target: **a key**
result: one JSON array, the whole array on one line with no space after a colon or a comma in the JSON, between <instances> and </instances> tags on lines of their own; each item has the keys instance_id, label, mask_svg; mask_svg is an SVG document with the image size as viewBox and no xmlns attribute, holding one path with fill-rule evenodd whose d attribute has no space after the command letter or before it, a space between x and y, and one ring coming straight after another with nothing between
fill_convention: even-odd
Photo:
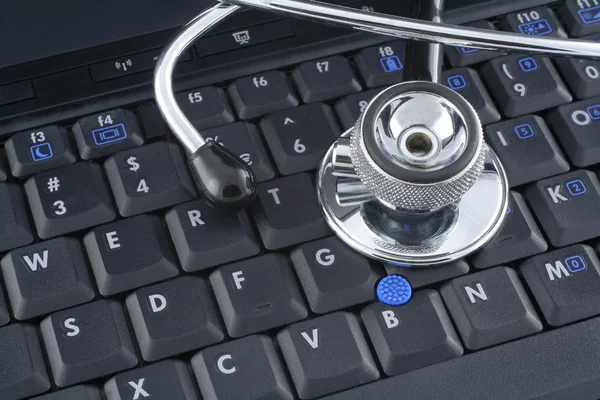
<instances>
[{"instance_id":1,"label":"a key","mask_svg":"<svg viewBox=\"0 0 600 400\"><path fill-rule=\"evenodd\" d=\"M279 332L277 339L300 399L310 399L370 382L378 378L379 374L376 365L360 327L358 321L354 315L346 312L338 312L291 325Z\"/></svg>"},{"instance_id":2,"label":"a key","mask_svg":"<svg viewBox=\"0 0 600 400\"><path fill-rule=\"evenodd\" d=\"M460 67L482 62L493 58L499 56L500 53L493 51L489 51L465 47L445 46L444 48L446 56L453 67ZM465 26L483 29L495 30L495 26L490 22L486 20L480 20L467 24Z\"/></svg>"},{"instance_id":3,"label":"a key","mask_svg":"<svg viewBox=\"0 0 600 400\"><path fill-rule=\"evenodd\" d=\"M23 177L41 171L46 170L73 163L76 161L76 155L74 147L71 143L66 129L58 126L46 126L48 127L38 128L34 130L15 134L8 139L5 144L6 154L8 159L12 174L17 177Z\"/></svg>"},{"instance_id":4,"label":"a key","mask_svg":"<svg viewBox=\"0 0 600 400\"><path fill-rule=\"evenodd\" d=\"M210 276L210 282L212 286L228 332L231 337L238 337L266 330L303 319L308 315L300 290L290 264L286 257L280 254L272 253L219 267Z\"/></svg>"},{"instance_id":5,"label":"a key","mask_svg":"<svg viewBox=\"0 0 600 400\"><path fill-rule=\"evenodd\" d=\"M8 170L6 166L6 162L5 159L6 157L4 149L0 147L0 182L6 181L8 178L8 174L7 172Z\"/></svg>"},{"instance_id":6,"label":"a key","mask_svg":"<svg viewBox=\"0 0 600 400\"><path fill-rule=\"evenodd\" d=\"M258 191L259 202L254 205L252 211L255 222L265 247L270 250L279 249L322 237L328 235L330 231L323 219L316 197L313 181L310 175L303 173L258 184Z\"/></svg>"},{"instance_id":7,"label":"a key","mask_svg":"<svg viewBox=\"0 0 600 400\"><path fill-rule=\"evenodd\" d=\"M293 70L292 74L301 97L304 102L308 103L328 100L361 91L362 87L350 66L346 58L337 55L326 58L307 62L300 65Z\"/></svg>"},{"instance_id":8,"label":"a key","mask_svg":"<svg viewBox=\"0 0 600 400\"><path fill-rule=\"evenodd\" d=\"M115 214L107 185L100 166L89 162L84 162L36 174L25 183L25 188L39 237L45 239L80 230L111 221L115 218Z\"/></svg>"},{"instance_id":9,"label":"a key","mask_svg":"<svg viewBox=\"0 0 600 400\"><path fill-rule=\"evenodd\" d=\"M10 320L9 306L5 298L4 294L4 290L0 286L0 326L8 324Z\"/></svg>"},{"instance_id":10,"label":"a key","mask_svg":"<svg viewBox=\"0 0 600 400\"><path fill-rule=\"evenodd\" d=\"M466 347L471 350L479 349L532 334L542 329L542 324L515 271L506 267L498 267L454 279L441 287L441 293Z\"/></svg>"},{"instance_id":11,"label":"a key","mask_svg":"<svg viewBox=\"0 0 600 400\"><path fill-rule=\"evenodd\" d=\"M260 252L260 246L246 211L244 210L236 214L225 210L220 210L210 207L204 200L196 200L175 207L168 212L165 218L183 270L189 272L193 272L256 255Z\"/></svg>"},{"instance_id":12,"label":"a key","mask_svg":"<svg viewBox=\"0 0 600 400\"><path fill-rule=\"evenodd\" d=\"M280 173L284 175L289 175L300 172L311 170L316 168L331 145L341 133L339 129L333 113L327 105L319 103L306 105L272 114L262 119L260 125Z\"/></svg>"},{"instance_id":13,"label":"a key","mask_svg":"<svg viewBox=\"0 0 600 400\"><path fill-rule=\"evenodd\" d=\"M20 187L15 184L7 183L0 183L0 222L0 252L32 243L33 239L32 229L29 220L25 206L24 198Z\"/></svg>"},{"instance_id":14,"label":"a key","mask_svg":"<svg viewBox=\"0 0 600 400\"><path fill-rule=\"evenodd\" d=\"M193 199L195 195L194 185L180 148L175 144L163 142L159 142L115 154L106 161L104 165L120 215L127 217L167 207Z\"/></svg>"},{"instance_id":15,"label":"a key","mask_svg":"<svg viewBox=\"0 0 600 400\"><path fill-rule=\"evenodd\" d=\"M90 262L100 293L107 296L111 295L177 276L179 272L175 255L172 249L166 229L159 217L151 215L141 215L136 217L97 227L85 235L84 242Z\"/></svg>"},{"instance_id":16,"label":"a key","mask_svg":"<svg viewBox=\"0 0 600 400\"><path fill-rule=\"evenodd\" d=\"M418 269L402 267L388 263L384 263L384 267L388 275L401 275L408 280L413 288L417 288L429 285L435 283L445 281L468 273L470 269L468 263L463 259L460 260L431 268Z\"/></svg>"},{"instance_id":17,"label":"a key","mask_svg":"<svg viewBox=\"0 0 600 400\"><path fill-rule=\"evenodd\" d=\"M64 237L54 239L38 243L11 251L0 261L3 277L7 287L7 292L15 318L22 320L31 318L90 301L94 298L94 291L88 271L82 249L78 240Z\"/></svg>"},{"instance_id":18,"label":"a key","mask_svg":"<svg viewBox=\"0 0 600 400\"><path fill-rule=\"evenodd\" d=\"M568 173L538 181L525 189L526 197L549 240L555 246L560 247L600 236L600 183L595 174L586 170L577 170Z\"/></svg>"},{"instance_id":19,"label":"a key","mask_svg":"<svg viewBox=\"0 0 600 400\"><path fill-rule=\"evenodd\" d=\"M366 91L348 96L338 101L335 106L336 111L341 121L343 129L346 130L352 128L356 123L361 114L366 108L369 103L381 90L377 89Z\"/></svg>"},{"instance_id":20,"label":"a key","mask_svg":"<svg viewBox=\"0 0 600 400\"><path fill-rule=\"evenodd\" d=\"M183 361L175 360L166 360L161 362L149 365L121 373L113 377L106 382L104 386L104 390L108 400L140 400L148 398L182 400L192 400L199 399L191 377L186 365Z\"/></svg>"},{"instance_id":21,"label":"a key","mask_svg":"<svg viewBox=\"0 0 600 400\"><path fill-rule=\"evenodd\" d=\"M176 99L182 110L187 117L196 129L206 129L231 123L235 121L235 117L223 90L213 86L209 86L198 89L193 89L176 95Z\"/></svg>"},{"instance_id":22,"label":"a key","mask_svg":"<svg viewBox=\"0 0 600 400\"><path fill-rule=\"evenodd\" d=\"M521 194L511 191L507 214L500 230L485 246L471 257L471 262L474 267L479 268L486 268L507 263L516 260L534 255L546 251L548 247L546 242L525 202Z\"/></svg>"},{"instance_id":23,"label":"a key","mask_svg":"<svg viewBox=\"0 0 600 400\"><path fill-rule=\"evenodd\" d=\"M600 262L593 249L586 245L577 244L533 257L521 264L521 271L545 318L550 325L559 326L600 314L600 293L598 289L600 285Z\"/></svg>"},{"instance_id":24,"label":"a key","mask_svg":"<svg viewBox=\"0 0 600 400\"><path fill-rule=\"evenodd\" d=\"M485 63L480 71L482 77L503 114L509 117L514 117L536 112L571 102L572 98L549 58L531 55L520 55L516 54L493 59Z\"/></svg>"},{"instance_id":25,"label":"a key","mask_svg":"<svg viewBox=\"0 0 600 400\"><path fill-rule=\"evenodd\" d=\"M509 14L505 18L501 19L499 25L502 30L528 35L539 36L549 36L553 37L566 38L567 36L553 11L547 7L538 7Z\"/></svg>"},{"instance_id":26,"label":"a key","mask_svg":"<svg viewBox=\"0 0 600 400\"><path fill-rule=\"evenodd\" d=\"M585 99L597 96L600 96L600 61L592 59L566 58L556 58L555 61L565 81L576 98L581 99ZM600 33L583 38L582 39L594 41L600 40ZM600 6L597 11L600 12Z\"/></svg>"},{"instance_id":27,"label":"a key","mask_svg":"<svg viewBox=\"0 0 600 400\"><path fill-rule=\"evenodd\" d=\"M258 75L237 79L228 88L228 92L240 118L247 119L256 117L280 110L297 106L299 103L293 91L286 75L278 71L270 71Z\"/></svg>"},{"instance_id":28,"label":"a key","mask_svg":"<svg viewBox=\"0 0 600 400\"><path fill-rule=\"evenodd\" d=\"M325 313L355 305L374 299L375 294L373 289L377 281L384 276L383 272L380 267L374 265L365 257L349 249L342 241L335 237L330 237L303 244L292 251L290 256L311 308L314 313Z\"/></svg>"},{"instance_id":29,"label":"a key","mask_svg":"<svg viewBox=\"0 0 600 400\"><path fill-rule=\"evenodd\" d=\"M439 294L433 290L423 290L415 293L408 303L399 308L377 302L362 309L361 316L371 341L385 373L389 375L396 375L454 358L463 354L463 349L457 334L447 313Z\"/></svg>"},{"instance_id":30,"label":"a key","mask_svg":"<svg viewBox=\"0 0 600 400\"><path fill-rule=\"evenodd\" d=\"M27 324L13 324L0 328L0 371L0 398L8 400L17 400L42 393L50 389L50 384L39 339L35 327Z\"/></svg>"},{"instance_id":31,"label":"a key","mask_svg":"<svg viewBox=\"0 0 600 400\"><path fill-rule=\"evenodd\" d=\"M356 56L354 60L367 86L371 88L391 85L402 82L404 65L405 49L405 42L400 40L378 46L366 48L360 51Z\"/></svg>"},{"instance_id":32,"label":"a key","mask_svg":"<svg viewBox=\"0 0 600 400\"><path fill-rule=\"evenodd\" d=\"M79 385L65 389L32 398L29 400L102 400L102 395L101 397L100 391L97 387L90 385Z\"/></svg>"},{"instance_id":33,"label":"a key","mask_svg":"<svg viewBox=\"0 0 600 400\"><path fill-rule=\"evenodd\" d=\"M139 106L137 111L144 130L145 135L148 140L159 138L164 138L170 136L171 132L157 107L155 103L151 102L150 103L146 103Z\"/></svg>"},{"instance_id":34,"label":"a key","mask_svg":"<svg viewBox=\"0 0 600 400\"><path fill-rule=\"evenodd\" d=\"M592 99L576 102L559 107L549 113L547 117L548 123L552 126L557 138L565 150L569 158L574 165L582 167L591 165L600 162L600 139L597 133L600 126L600 97Z\"/></svg>"},{"instance_id":35,"label":"a key","mask_svg":"<svg viewBox=\"0 0 600 400\"><path fill-rule=\"evenodd\" d=\"M572 0L566 0L559 9L559 13L563 20L567 29L572 37L579 37L589 35L595 33L600 33L600 15L598 14L600 11L600 5L592 1Z\"/></svg>"},{"instance_id":36,"label":"a key","mask_svg":"<svg viewBox=\"0 0 600 400\"><path fill-rule=\"evenodd\" d=\"M221 144L236 155L250 166L255 174L257 181L261 182L272 179L275 175L274 169L268 156L261 138L254 124L243 122L236 123L207 130L203 133L208 140L213 140Z\"/></svg>"},{"instance_id":37,"label":"a key","mask_svg":"<svg viewBox=\"0 0 600 400\"><path fill-rule=\"evenodd\" d=\"M143 358L147 361L153 361L200 348L219 342L224 338L223 330L216 311L216 306L213 300L207 284L203 278L192 276L186 276L172 280L145 287L136 291L127 298L126 304Z\"/></svg>"},{"instance_id":38,"label":"a key","mask_svg":"<svg viewBox=\"0 0 600 400\"><path fill-rule=\"evenodd\" d=\"M278 355L271 339L263 335L254 335L207 348L201 351L192 358L191 363L194 374L198 382L203 399L208 400L261 400L265 399L292 400L294 396Z\"/></svg>"},{"instance_id":39,"label":"a key","mask_svg":"<svg viewBox=\"0 0 600 400\"><path fill-rule=\"evenodd\" d=\"M548 127L542 118L534 115L528 115L486 126L484 130L486 140L501 160L507 175L510 186L513 187L569 171L569 165L560 148L557 144Z\"/></svg>"},{"instance_id":40,"label":"a key","mask_svg":"<svg viewBox=\"0 0 600 400\"><path fill-rule=\"evenodd\" d=\"M81 118L74 124L72 128L75 139L81 158L87 160L105 156L118 151L125 150L142 145L144 140L139 128L135 115L130 111L122 109L115 109L98 114Z\"/></svg>"},{"instance_id":41,"label":"a key","mask_svg":"<svg viewBox=\"0 0 600 400\"><path fill-rule=\"evenodd\" d=\"M463 67L445 71L443 73L443 84L458 92L461 95L473 106L479 117L483 125L488 124L500 120L500 115L476 71L470 68Z\"/></svg>"},{"instance_id":42,"label":"a key","mask_svg":"<svg viewBox=\"0 0 600 400\"><path fill-rule=\"evenodd\" d=\"M57 386L64 387L118 372L135 366L138 362L133 343L128 330L121 304L115 301L104 299L90 303L54 313L44 319L41 324L40 328L54 379Z\"/></svg>"}]
</instances>

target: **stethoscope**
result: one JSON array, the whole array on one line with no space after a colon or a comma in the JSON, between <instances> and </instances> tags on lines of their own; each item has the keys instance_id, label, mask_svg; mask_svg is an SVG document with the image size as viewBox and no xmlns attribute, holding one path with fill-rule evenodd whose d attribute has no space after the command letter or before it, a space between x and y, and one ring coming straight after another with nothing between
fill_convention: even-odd
<instances>
[{"instance_id":1,"label":"stethoscope","mask_svg":"<svg viewBox=\"0 0 600 400\"><path fill-rule=\"evenodd\" d=\"M474 109L462 96L440 84L442 45L567 57L600 57L600 43L558 38L546 38L441 24L442 0L421 0L417 20L306 0L229 0L205 10L181 30L165 48L157 63L154 80L156 102L167 124L189 154L188 162L204 197L211 203L231 207L245 207L256 195L256 182L250 166L215 142L206 140L183 114L175 99L172 86L173 71L179 57L194 41L224 19L244 6L312 19L374 33L413 40L407 43L404 82L385 89L368 104L356 125L342 135L329 149L317 171L317 194L325 219L334 232L350 247L374 259L406 267L429 267L450 262L466 256L482 247L499 231L507 211L509 187L505 173L497 156L485 143L480 121Z\"/></svg>"}]
</instances>

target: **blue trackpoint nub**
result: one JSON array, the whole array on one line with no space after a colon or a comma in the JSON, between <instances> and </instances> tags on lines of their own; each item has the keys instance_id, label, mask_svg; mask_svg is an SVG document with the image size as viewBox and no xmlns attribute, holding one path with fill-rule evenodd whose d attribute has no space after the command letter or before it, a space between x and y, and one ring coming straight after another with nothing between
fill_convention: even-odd
<instances>
[{"instance_id":1,"label":"blue trackpoint nub","mask_svg":"<svg viewBox=\"0 0 600 400\"><path fill-rule=\"evenodd\" d=\"M394 306L402 305L408 302L412 295L412 288L409 282L403 277L399 275L392 275L384 278L378 283L376 291L379 301L386 304Z\"/></svg>"}]
</instances>

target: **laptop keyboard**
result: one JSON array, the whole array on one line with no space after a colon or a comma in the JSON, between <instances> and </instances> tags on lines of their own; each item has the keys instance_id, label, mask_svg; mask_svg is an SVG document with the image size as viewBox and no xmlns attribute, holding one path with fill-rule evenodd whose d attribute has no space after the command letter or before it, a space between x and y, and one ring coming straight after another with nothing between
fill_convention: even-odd
<instances>
[{"instance_id":1,"label":"laptop keyboard","mask_svg":"<svg viewBox=\"0 0 600 400\"><path fill-rule=\"evenodd\" d=\"M336 399L390 398L401 391L409 398L443 398L442 389L463 398L529 398L566 390L577 382L598 381L600 354L584 351L598 344L600 305L600 261L597 255L600 233L600 183L596 174L599 161L600 61L503 54L464 48L446 48L447 63L442 83L462 94L478 111L488 143L502 159L511 187L508 214L499 235L470 258L430 270L409 270L374 262L348 249L328 228L317 204L313 173L331 143L354 123L371 98L384 87L402 80L404 42L394 40L386 44L316 60L179 93L176 97L187 116L210 139L223 144L251 166L258 179L258 199L249 209L236 213L213 210L200 199L185 162L185 154L167 128L153 103L137 104L13 134L0 148L0 249L3 284L0 289L0 399L34 398L39 400L244 399L312 399L330 395ZM477 27L546 36L579 37L600 33L595 14L583 12L586 4L572 0L552 7L541 7L470 24ZM375 301L375 284L387 274L403 274L414 285L413 299L402 307L391 307ZM554 360L569 351L582 364L570 371L554 369ZM475 377L479 367L492 369L471 387L459 387L460 375ZM497 386L522 371L529 379L511 388Z\"/></svg>"}]
</instances>

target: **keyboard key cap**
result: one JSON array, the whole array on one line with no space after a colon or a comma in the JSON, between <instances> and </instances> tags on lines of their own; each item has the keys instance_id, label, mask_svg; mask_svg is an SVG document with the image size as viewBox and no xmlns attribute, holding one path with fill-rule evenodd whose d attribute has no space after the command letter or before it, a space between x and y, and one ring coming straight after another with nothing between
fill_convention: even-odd
<instances>
[{"instance_id":1,"label":"keyboard key cap","mask_svg":"<svg viewBox=\"0 0 600 400\"><path fill-rule=\"evenodd\" d=\"M291 252L291 259L313 312L318 313L325 313L373 300L375 296L374 289L377 281L384 276L383 272L380 267L376 267L365 257L351 250L337 237L330 237L303 244Z\"/></svg>"},{"instance_id":2,"label":"keyboard key cap","mask_svg":"<svg viewBox=\"0 0 600 400\"><path fill-rule=\"evenodd\" d=\"M2 373L0 377L0 398L8 400L17 400L42 393L50 389L50 384L40 344L35 327L22 324L13 324L0 328L0 369Z\"/></svg>"},{"instance_id":3,"label":"keyboard key cap","mask_svg":"<svg viewBox=\"0 0 600 400\"><path fill-rule=\"evenodd\" d=\"M41 127L30 132L23 132L15 134L8 139L5 144L6 154L8 159L12 174L17 177L23 177L37 172L54 168L74 163L76 159L74 147L71 143L66 129L56 126Z\"/></svg>"},{"instance_id":4,"label":"keyboard key cap","mask_svg":"<svg viewBox=\"0 0 600 400\"><path fill-rule=\"evenodd\" d=\"M600 96L600 61L595 60L572 58L556 58L555 61L565 81L576 98L581 99L585 99L597 96ZM584 38L587 40L596 40L600 39L600 35L594 35L594 38Z\"/></svg>"},{"instance_id":5,"label":"keyboard key cap","mask_svg":"<svg viewBox=\"0 0 600 400\"><path fill-rule=\"evenodd\" d=\"M14 250L3 257L0 263L4 280L15 318L22 320L31 318L90 301L94 298L94 291L88 271L81 246L77 239L61 237Z\"/></svg>"},{"instance_id":6,"label":"keyboard key cap","mask_svg":"<svg viewBox=\"0 0 600 400\"><path fill-rule=\"evenodd\" d=\"M366 108L368 104L381 90L375 89L354 94L346 97L338 101L335 106L336 111L342 123L343 129L346 130L351 129L356 123L361 114Z\"/></svg>"},{"instance_id":7,"label":"keyboard key cap","mask_svg":"<svg viewBox=\"0 0 600 400\"><path fill-rule=\"evenodd\" d=\"M409 281L413 289L448 280L468 273L470 268L467 262L463 259L457 261L432 268L425 268L417 269L401 267L388 263L384 263L384 267L388 275L401 275Z\"/></svg>"},{"instance_id":8,"label":"keyboard key cap","mask_svg":"<svg viewBox=\"0 0 600 400\"><path fill-rule=\"evenodd\" d=\"M0 148L0 182L6 181L8 178L8 174L7 172L8 170L6 166L7 165L5 159L5 152L3 148Z\"/></svg>"},{"instance_id":9,"label":"keyboard key cap","mask_svg":"<svg viewBox=\"0 0 600 400\"><path fill-rule=\"evenodd\" d=\"M20 187L14 184L6 183L0 183L0 221L3 221L0 225L0 252L28 244L33 241L33 236L23 196Z\"/></svg>"},{"instance_id":10,"label":"keyboard key cap","mask_svg":"<svg viewBox=\"0 0 600 400\"><path fill-rule=\"evenodd\" d=\"M346 59L341 56L337 55L321 59L307 62L300 65L293 70L292 75L303 101L307 103L328 100L361 91L362 87Z\"/></svg>"},{"instance_id":11,"label":"keyboard key cap","mask_svg":"<svg viewBox=\"0 0 600 400\"><path fill-rule=\"evenodd\" d=\"M489 51L463 47L449 46L445 46L444 48L446 56L453 67L460 67L482 62L499 56L501 53L494 51ZM491 22L484 20L480 20L465 25L465 26L483 29L495 30L495 26Z\"/></svg>"},{"instance_id":12,"label":"keyboard key cap","mask_svg":"<svg viewBox=\"0 0 600 400\"><path fill-rule=\"evenodd\" d=\"M145 142L141 133L135 116L132 112L122 109L114 109L100 114L84 117L78 120L72 127L76 143L82 159L87 160L105 156L118 151L130 149L141 145Z\"/></svg>"},{"instance_id":13,"label":"keyboard key cap","mask_svg":"<svg viewBox=\"0 0 600 400\"><path fill-rule=\"evenodd\" d=\"M505 18L501 19L499 25L502 30L529 35L540 36L546 36L566 38L567 36L553 11L547 7L537 7L531 9L509 14Z\"/></svg>"},{"instance_id":14,"label":"keyboard key cap","mask_svg":"<svg viewBox=\"0 0 600 400\"><path fill-rule=\"evenodd\" d=\"M497 267L488 270L453 279L441 288L441 293L466 347L472 350L479 349L528 335L542 330L542 325L515 271L505 267Z\"/></svg>"},{"instance_id":15,"label":"keyboard key cap","mask_svg":"<svg viewBox=\"0 0 600 400\"><path fill-rule=\"evenodd\" d=\"M466 99L473 107L477 113L483 125L488 124L500 120L500 115L476 71L469 68L458 68L443 72L443 84L456 91Z\"/></svg>"},{"instance_id":16,"label":"keyboard key cap","mask_svg":"<svg viewBox=\"0 0 600 400\"><path fill-rule=\"evenodd\" d=\"M255 126L245 122L239 122L230 125L209 129L204 132L204 136L208 139L216 141L220 143L239 157L251 167L256 176L258 182L260 182L272 179L275 175L274 169L268 156L265 147Z\"/></svg>"},{"instance_id":17,"label":"keyboard key cap","mask_svg":"<svg viewBox=\"0 0 600 400\"><path fill-rule=\"evenodd\" d=\"M510 186L513 187L569 171L569 164L552 135L548 127L542 118L534 115L524 116L490 125L484 128L484 132L487 142L500 158L507 174Z\"/></svg>"},{"instance_id":18,"label":"keyboard key cap","mask_svg":"<svg viewBox=\"0 0 600 400\"><path fill-rule=\"evenodd\" d=\"M551 62L548 58L530 55L521 55L517 54L496 58L484 64L480 72L482 77L503 114L510 118L536 112L571 102L572 98L567 89Z\"/></svg>"},{"instance_id":19,"label":"keyboard key cap","mask_svg":"<svg viewBox=\"0 0 600 400\"><path fill-rule=\"evenodd\" d=\"M209 288L204 279L193 276L185 276L173 280L145 287L136 291L127 298L126 304L143 358L147 361L153 361L200 348L219 342L224 338L223 330Z\"/></svg>"},{"instance_id":20,"label":"keyboard key cap","mask_svg":"<svg viewBox=\"0 0 600 400\"><path fill-rule=\"evenodd\" d=\"M100 293L105 296L112 295L152 283L177 276L179 272L175 255L173 251L165 228L160 218L152 215L142 215L95 228L85 235L84 242L90 262Z\"/></svg>"},{"instance_id":21,"label":"keyboard key cap","mask_svg":"<svg viewBox=\"0 0 600 400\"><path fill-rule=\"evenodd\" d=\"M211 207L204 200L197 200L174 207L166 215L166 221L183 270L190 273L256 255L260 252L260 247L246 210L242 211L237 214Z\"/></svg>"},{"instance_id":22,"label":"keyboard key cap","mask_svg":"<svg viewBox=\"0 0 600 400\"><path fill-rule=\"evenodd\" d=\"M548 323L555 327L600 314L600 262L593 249L585 245L578 244L533 257L524 262L521 266L522 273Z\"/></svg>"},{"instance_id":23,"label":"keyboard key cap","mask_svg":"<svg viewBox=\"0 0 600 400\"><path fill-rule=\"evenodd\" d=\"M415 293L408 303L401 307L394 307L377 302L366 307L360 312L367 331L384 371L388 375L396 375L454 358L463 354L463 349L457 334L447 313L439 294L432 290L424 290Z\"/></svg>"},{"instance_id":24,"label":"keyboard key cap","mask_svg":"<svg viewBox=\"0 0 600 400\"><path fill-rule=\"evenodd\" d=\"M163 142L159 142L116 154L109 158L104 165L120 214L127 217L167 207L193 199L195 195L194 185L180 148L175 144Z\"/></svg>"},{"instance_id":25,"label":"keyboard key cap","mask_svg":"<svg viewBox=\"0 0 600 400\"><path fill-rule=\"evenodd\" d=\"M280 172L284 175L289 175L300 172L316 169L326 152L341 133L339 129L334 115L328 105L318 103L306 105L272 114L262 119L260 125L263 133Z\"/></svg>"},{"instance_id":26,"label":"keyboard key cap","mask_svg":"<svg viewBox=\"0 0 600 400\"><path fill-rule=\"evenodd\" d=\"M570 35L574 37L579 37L600 32L600 16L598 16L598 12L600 12L600 5L596 4L593 2L577 0L566 0L559 9L560 16L561 16Z\"/></svg>"},{"instance_id":27,"label":"keyboard key cap","mask_svg":"<svg viewBox=\"0 0 600 400\"><path fill-rule=\"evenodd\" d=\"M118 302L107 300L101 300L51 314L42 321L40 328L56 386L63 387L111 374L134 367L138 361L121 306Z\"/></svg>"},{"instance_id":28,"label":"keyboard key cap","mask_svg":"<svg viewBox=\"0 0 600 400\"><path fill-rule=\"evenodd\" d=\"M270 71L259 75L237 79L228 87L228 92L240 117L244 119L249 119L280 110L297 106L299 103L291 87L285 74L278 71Z\"/></svg>"},{"instance_id":29,"label":"keyboard key cap","mask_svg":"<svg viewBox=\"0 0 600 400\"><path fill-rule=\"evenodd\" d=\"M80 230L111 221L116 217L101 167L95 164L84 162L36 174L25 183L25 188L39 237L45 239Z\"/></svg>"},{"instance_id":30,"label":"keyboard key cap","mask_svg":"<svg viewBox=\"0 0 600 400\"><path fill-rule=\"evenodd\" d=\"M159 111L155 103L145 103L138 107L138 114L144 130L145 135L148 140L152 139L169 137L171 134L170 130Z\"/></svg>"},{"instance_id":31,"label":"keyboard key cap","mask_svg":"<svg viewBox=\"0 0 600 400\"><path fill-rule=\"evenodd\" d=\"M260 202L256 202L252 211L256 224L265 247L270 250L274 250L301 243L328 235L330 231L323 219L316 197L313 181L310 175L303 173L258 184L258 194Z\"/></svg>"},{"instance_id":32,"label":"keyboard key cap","mask_svg":"<svg viewBox=\"0 0 600 400\"><path fill-rule=\"evenodd\" d=\"M292 325L279 332L277 339L299 396L303 399L309 399L328 394L373 381L380 376L358 322L354 315L346 312L337 312Z\"/></svg>"},{"instance_id":33,"label":"keyboard key cap","mask_svg":"<svg viewBox=\"0 0 600 400\"><path fill-rule=\"evenodd\" d=\"M54 392L49 393L41 396L33 398L29 400L102 400L102 395L101 397L100 391L97 387L90 385L80 385L76 386Z\"/></svg>"},{"instance_id":34,"label":"keyboard key cap","mask_svg":"<svg viewBox=\"0 0 600 400\"><path fill-rule=\"evenodd\" d=\"M0 326L8 324L10 320L9 306L6 300L4 295L4 291L0 285Z\"/></svg>"},{"instance_id":35,"label":"keyboard key cap","mask_svg":"<svg viewBox=\"0 0 600 400\"><path fill-rule=\"evenodd\" d=\"M367 86L371 88L391 85L402 82L404 65L405 51L405 42L401 40L364 49L357 54L354 60Z\"/></svg>"},{"instance_id":36,"label":"keyboard key cap","mask_svg":"<svg viewBox=\"0 0 600 400\"><path fill-rule=\"evenodd\" d=\"M600 236L600 183L597 177L592 172L585 170L578 170L539 181L526 188L525 194L544 231L553 245L560 247Z\"/></svg>"},{"instance_id":37,"label":"keyboard key cap","mask_svg":"<svg viewBox=\"0 0 600 400\"><path fill-rule=\"evenodd\" d=\"M223 90L213 86L209 86L203 88L190 90L176 95L176 99L179 105L186 116L189 119L196 129L206 129L231 123L235 121L235 117Z\"/></svg>"},{"instance_id":38,"label":"keyboard key cap","mask_svg":"<svg viewBox=\"0 0 600 400\"><path fill-rule=\"evenodd\" d=\"M272 253L219 267L209 277L228 332L231 337L238 337L262 331L297 321L306 318L308 314L298 285L289 262L283 255Z\"/></svg>"},{"instance_id":39,"label":"keyboard key cap","mask_svg":"<svg viewBox=\"0 0 600 400\"><path fill-rule=\"evenodd\" d=\"M509 199L509 206L508 211L500 231L495 235L493 239L474 255L471 259L472 265L477 268L486 268L507 263L519 259L531 256L546 251L548 247L546 242L524 200L522 196L516 192L511 192Z\"/></svg>"},{"instance_id":40,"label":"keyboard key cap","mask_svg":"<svg viewBox=\"0 0 600 400\"><path fill-rule=\"evenodd\" d=\"M177 360L166 360L161 362L121 373L108 380L105 384L104 387L108 400L141 400L147 398L185 400L194 400L199 398L186 365L184 362Z\"/></svg>"},{"instance_id":41,"label":"keyboard key cap","mask_svg":"<svg viewBox=\"0 0 600 400\"><path fill-rule=\"evenodd\" d=\"M293 393L272 341L269 337L262 335L253 335L202 350L192 358L191 364L202 394L202 398L206 400L238 400L242 397L246 400L260 400L267 399L290 400L294 399Z\"/></svg>"}]
</instances>

